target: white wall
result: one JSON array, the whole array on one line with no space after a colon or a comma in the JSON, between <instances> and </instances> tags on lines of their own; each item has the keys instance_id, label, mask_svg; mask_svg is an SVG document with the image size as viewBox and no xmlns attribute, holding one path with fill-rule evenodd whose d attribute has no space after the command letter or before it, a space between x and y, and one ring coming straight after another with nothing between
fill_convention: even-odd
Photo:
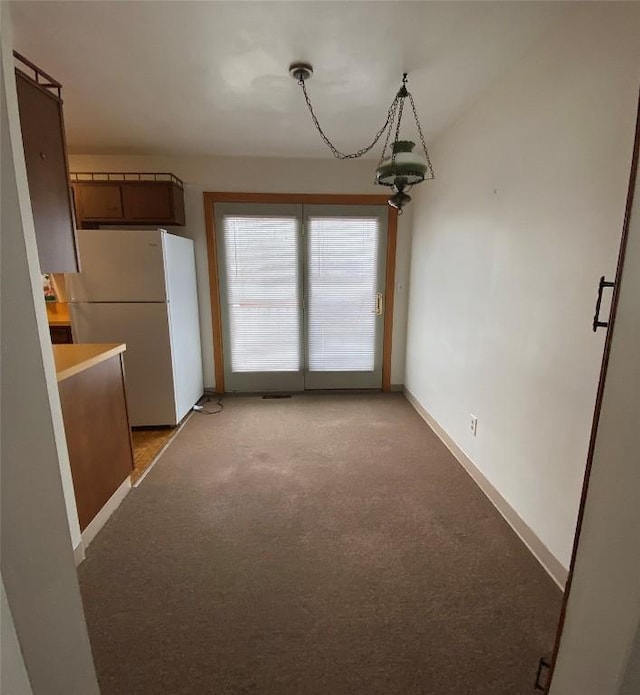
<instances>
[{"instance_id":1,"label":"white wall","mask_svg":"<svg viewBox=\"0 0 640 695\"><path fill-rule=\"evenodd\" d=\"M624 674L620 691L620 695L637 695L640 691L640 624L639 624L632 647L631 647Z\"/></svg>"},{"instance_id":2,"label":"white wall","mask_svg":"<svg viewBox=\"0 0 640 695\"><path fill-rule=\"evenodd\" d=\"M557 663L550 695L638 695L640 684L640 459L637 446L640 400L640 176L636 181L633 210L631 215L627 251L620 284L620 294L596 440L592 467L574 573Z\"/></svg>"},{"instance_id":3,"label":"white wall","mask_svg":"<svg viewBox=\"0 0 640 695\"><path fill-rule=\"evenodd\" d=\"M16 212L22 215L20 223L30 227L18 241L26 246L24 253L36 254L35 259L30 258L34 271L33 277L29 279L34 285L37 306L33 309L37 314L37 319L43 321L38 327L40 339L45 341L47 352L39 358L53 369L53 356L50 348L50 339L37 257L37 251L23 157L21 134L19 128L19 117L13 65L11 42L9 12L2 19L3 48L4 54L10 62L8 70L12 80L6 91L6 108L20 148L19 156L14 163L11 159L11 141L8 131L3 135L2 144L3 166L8 166L7 182L15 176L25 178L19 184L21 210ZM71 471L57 386L55 378L48 385L52 411L51 426L54 432L60 476L67 512L67 517L72 546L78 560L84 557ZM11 327L22 311L22 305L7 301L3 305L3 320ZM4 279L9 287L8 297L13 288L7 278L9 272L24 273L24 268L11 266ZM32 347L40 354L40 345L34 343ZM7 215L12 214L7 202ZM24 275L23 280L27 282L28 278Z\"/></svg>"},{"instance_id":4,"label":"white wall","mask_svg":"<svg viewBox=\"0 0 640 695\"><path fill-rule=\"evenodd\" d=\"M356 161L212 157L105 155L73 154L69 157L71 171L171 171L185 182L186 227L170 230L195 239L205 384L212 388L215 384L213 365L213 346L205 222L202 191L256 192L263 193L304 193L385 194L388 190L372 184L376 162L368 160ZM392 384L403 384L406 328L407 294L411 222L409 213L399 218L396 260L396 297L395 301L391 377Z\"/></svg>"},{"instance_id":5,"label":"white wall","mask_svg":"<svg viewBox=\"0 0 640 695\"><path fill-rule=\"evenodd\" d=\"M4 589L30 684L35 694L95 695L98 690L76 574L69 529L78 526L72 489L68 516L65 501L64 476L70 474L40 274L19 123L10 26L6 2L0 5L1 31L0 109L2 150L0 280L1 305L0 316L0 355L1 385L0 454L3 461L0 476L2 549L1 568ZM9 662L11 682L26 688L20 658ZM10 626L4 624L1 632L11 634Z\"/></svg>"},{"instance_id":6,"label":"white wall","mask_svg":"<svg viewBox=\"0 0 640 695\"><path fill-rule=\"evenodd\" d=\"M0 691L9 695L33 695L17 636L13 619L6 595L3 580L0 584Z\"/></svg>"},{"instance_id":7,"label":"white wall","mask_svg":"<svg viewBox=\"0 0 640 695\"><path fill-rule=\"evenodd\" d=\"M600 275L613 276L621 231L629 171L640 66L640 6L629 3L575 3L568 18L520 61L435 143L433 154L437 180L417 194L414 217L405 383L414 396L454 440L564 567L568 566L605 334L591 332L596 287ZM470 436L470 413L478 417L477 438Z\"/></svg>"}]
</instances>

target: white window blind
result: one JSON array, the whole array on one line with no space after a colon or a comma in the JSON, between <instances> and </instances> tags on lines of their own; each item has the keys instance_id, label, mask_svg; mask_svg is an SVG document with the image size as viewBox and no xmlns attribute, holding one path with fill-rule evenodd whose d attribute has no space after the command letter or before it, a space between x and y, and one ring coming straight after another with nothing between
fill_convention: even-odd
<instances>
[{"instance_id":1,"label":"white window blind","mask_svg":"<svg viewBox=\"0 0 640 695\"><path fill-rule=\"evenodd\" d=\"M377 217L314 217L308 218L308 288L307 309L308 369L312 371L373 371L375 362L376 300L376 287L380 223Z\"/></svg>"},{"instance_id":2,"label":"white window blind","mask_svg":"<svg viewBox=\"0 0 640 695\"><path fill-rule=\"evenodd\" d=\"M298 221L295 217L230 216L224 216L224 239L226 274L226 298L228 309L232 372L244 372L297 371L301 369Z\"/></svg>"}]
</instances>

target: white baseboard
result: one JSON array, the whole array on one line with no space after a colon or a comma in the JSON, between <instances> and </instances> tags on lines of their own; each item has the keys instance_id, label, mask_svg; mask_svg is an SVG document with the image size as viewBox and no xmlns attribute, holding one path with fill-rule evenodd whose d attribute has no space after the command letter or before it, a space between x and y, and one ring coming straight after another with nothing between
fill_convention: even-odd
<instances>
[{"instance_id":1,"label":"white baseboard","mask_svg":"<svg viewBox=\"0 0 640 695\"><path fill-rule=\"evenodd\" d=\"M76 568L80 565L85 558L85 553L84 546L82 540L73 548L73 554Z\"/></svg>"},{"instance_id":2,"label":"white baseboard","mask_svg":"<svg viewBox=\"0 0 640 695\"><path fill-rule=\"evenodd\" d=\"M390 391L393 392L404 392L405 389L404 384L391 384L390 387Z\"/></svg>"},{"instance_id":3,"label":"white baseboard","mask_svg":"<svg viewBox=\"0 0 640 695\"><path fill-rule=\"evenodd\" d=\"M82 532L82 539L83 553L101 529L129 492L131 488L131 482L128 476L113 494L94 518Z\"/></svg>"},{"instance_id":4,"label":"white baseboard","mask_svg":"<svg viewBox=\"0 0 640 695\"><path fill-rule=\"evenodd\" d=\"M546 571L559 587L564 590L568 574L567 570L555 557L509 503L454 441L409 390L405 388L404 395L418 413L472 478Z\"/></svg>"}]
</instances>

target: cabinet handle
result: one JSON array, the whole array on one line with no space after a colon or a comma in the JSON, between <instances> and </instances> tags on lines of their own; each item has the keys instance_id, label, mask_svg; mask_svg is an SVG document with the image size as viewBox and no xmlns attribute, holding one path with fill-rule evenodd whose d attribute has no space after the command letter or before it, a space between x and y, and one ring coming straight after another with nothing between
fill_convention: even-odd
<instances>
[{"instance_id":1,"label":"cabinet handle","mask_svg":"<svg viewBox=\"0 0 640 695\"><path fill-rule=\"evenodd\" d=\"M605 276L601 276L599 283L594 317L592 327L595 333L599 327L608 328L608 322L604 322L599 320L603 289L608 286L612 288L615 286L615 282L605 281Z\"/></svg>"},{"instance_id":2,"label":"cabinet handle","mask_svg":"<svg viewBox=\"0 0 640 695\"><path fill-rule=\"evenodd\" d=\"M39 155L42 160L44 160L48 157L47 156L45 152L40 152L40 155Z\"/></svg>"}]
</instances>

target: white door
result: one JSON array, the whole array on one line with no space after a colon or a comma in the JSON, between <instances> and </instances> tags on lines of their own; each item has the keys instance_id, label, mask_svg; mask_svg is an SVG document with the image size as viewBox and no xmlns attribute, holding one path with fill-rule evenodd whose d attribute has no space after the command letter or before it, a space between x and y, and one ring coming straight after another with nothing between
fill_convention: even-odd
<instances>
[{"instance_id":1,"label":"white door","mask_svg":"<svg viewBox=\"0 0 640 695\"><path fill-rule=\"evenodd\" d=\"M77 303L69 304L75 343L126 343L124 358L126 390L130 424L134 426L149 426L174 425L178 423L176 407L167 303Z\"/></svg>"},{"instance_id":2,"label":"white door","mask_svg":"<svg viewBox=\"0 0 640 695\"><path fill-rule=\"evenodd\" d=\"M164 252L164 239L168 234L155 230L77 230L77 237L81 272L65 276L70 301L85 302L162 302L167 300Z\"/></svg>"},{"instance_id":3,"label":"white door","mask_svg":"<svg viewBox=\"0 0 640 695\"><path fill-rule=\"evenodd\" d=\"M305 254L305 389L382 388L383 325L388 211L386 206L324 206L304 205Z\"/></svg>"},{"instance_id":4,"label":"white door","mask_svg":"<svg viewBox=\"0 0 640 695\"><path fill-rule=\"evenodd\" d=\"M328 206L253 204L216 204L215 210L225 378L225 389L232 392L290 391L325 389L381 388L387 229L388 210L386 206Z\"/></svg>"},{"instance_id":5,"label":"white door","mask_svg":"<svg viewBox=\"0 0 640 695\"><path fill-rule=\"evenodd\" d=\"M177 419L182 419L203 394L203 377L194 247L193 241L171 234L165 234L164 239L166 252L165 257L169 319L176 398Z\"/></svg>"},{"instance_id":6,"label":"white door","mask_svg":"<svg viewBox=\"0 0 640 695\"><path fill-rule=\"evenodd\" d=\"M269 391L295 391L304 389L302 337L302 284L300 224L301 205L275 205L217 204L216 213L220 297L223 331L225 390L233 392Z\"/></svg>"}]
</instances>

